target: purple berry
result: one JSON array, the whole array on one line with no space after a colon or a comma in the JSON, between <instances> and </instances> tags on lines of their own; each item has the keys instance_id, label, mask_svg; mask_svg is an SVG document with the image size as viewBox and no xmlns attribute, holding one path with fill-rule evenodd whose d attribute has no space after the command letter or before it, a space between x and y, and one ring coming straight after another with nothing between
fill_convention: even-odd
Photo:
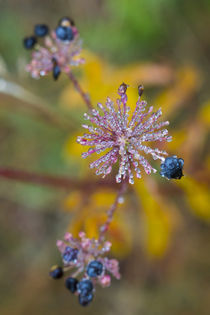
<instances>
[{"instance_id":1,"label":"purple berry","mask_svg":"<svg viewBox=\"0 0 210 315\"><path fill-rule=\"evenodd\" d=\"M101 275L103 271L103 264L99 261L95 260L93 261L92 261L88 264L87 269L87 273L89 277L96 277Z\"/></svg>"},{"instance_id":2,"label":"purple berry","mask_svg":"<svg viewBox=\"0 0 210 315\"><path fill-rule=\"evenodd\" d=\"M83 279L85 280L82 280L78 283L77 288L78 292L84 295L93 291L93 285L92 281L88 279Z\"/></svg>"},{"instance_id":3,"label":"purple berry","mask_svg":"<svg viewBox=\"0 0 210 315\"><path fill-rule=\"evenodd\" d=\"M93 299L93 294L91 293L89 293L85 295L81 294L79 296L79 301L80 305L85 306L87 306Z\"/></svg>"},{"instance_id":4,"label":"purple berry","mask_svg":"<svg viewBox=\"0 0 210 315\"><path fill-rule=\"evenodd\" d=\"M63 259L65 262L69 262L73 261L77 259L78 251L78 249L74 248L69 247L71 246L67 246L65 249L64 253L63 254Z\"/></svg>"},{"instance_id":5,"label":"purple berry","mask_svg":"<svg viewBox=\"0 0 210 315\"><path fill-rule=\"evenodd\" d=\"M49 275L54 279L58 279L62 277L63 275L63 269L60 267L56 265L51 267Z\"/></svg>"},{"instance_id":6,"label":"purple berry","mask_svg":"<svg viewBox=\"0 0 210 315\"><path fill-rule=\"evenodd\" d=\"M35 24L34 30L34 34L38 37L43 37L47 35L49 31L49 29L47 25L43 24L37 24L36 26Z\"/></svg>"},{"instance_id":7,"label":"purple berry","mask_svg":"<svg viewBox=\"0 0 210 315\"><path fill-rule=\"evenodd\" d=\"M181 178L183 175L182 171L184 163L184 161L182 158L178 158L175 156L171 156L173 157L167 157L164 162L164 163L161 164L161 170L160 175L169 179L181 179Z\"/></svg>"},{"instance_id":8,"label":"purple berry","mask_svg":"<svg viewBox=\"0 0 210 315\"><path fill-rule=\"evenodd\" d=\"M56 33L57 38L64 41L68 40L69 41L73 39L74 35L72 30L71 27L62 26L58 26L55 31Z\"/></svg>"},{"instance_id":9,"label":"purple berry","mask_svg":"<svg viewBox=\"0 0 210 315\"><path fill-rule=\"evenodd\" d=\"M77 287L78 281L77 279L72 277L68 277L65 282L66 287L70 292L75 293L77 291Z\"/></svg>"},{"instance_id":10,"label":"purple berry","mask_svg":"<svg viewBox=\"0 0 210 315\"><path fill-rule=\"evenodd\" d=\"M24 38L23 43L25 49L32 49L37 42L37 40L35 36L32 36Z\"/></svg>"}]
</instances>

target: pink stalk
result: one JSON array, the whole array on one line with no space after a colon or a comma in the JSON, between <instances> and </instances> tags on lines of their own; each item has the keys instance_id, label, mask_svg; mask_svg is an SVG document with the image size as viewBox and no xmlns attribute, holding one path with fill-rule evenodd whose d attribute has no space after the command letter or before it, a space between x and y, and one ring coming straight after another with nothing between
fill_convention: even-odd
<instances>
[{"instance_id":1,"label":"pink stalk","mask_svg":"<svg viewBox=\"0 0 210 315\"><path fill-rule=\"evenodd\" d=\"M121 184L121 185L120 189L117 194L116 198L114 202L111 206L109 210L107 212L107 219L104 224L100 227L99 239L99 243L104 241L104 236L105 234L108 230L113 219L114 214L116 209L117 209L118 204L123 202L123 196L127 188L127 180Z\"/></svg>"},{"instance_id":2,"label":"pink stalk","mask_svg":"<svg viewBox=\"0 0 210 315\"><path fill-rule=\"evenodd\" d=\"M67 75L74 85L75 89L76 89L83 99L89 110L92 110L93 108L93 106L87 93L84 92L79 83L71 71L67 74Z\"/></svg>"}]
</instances>

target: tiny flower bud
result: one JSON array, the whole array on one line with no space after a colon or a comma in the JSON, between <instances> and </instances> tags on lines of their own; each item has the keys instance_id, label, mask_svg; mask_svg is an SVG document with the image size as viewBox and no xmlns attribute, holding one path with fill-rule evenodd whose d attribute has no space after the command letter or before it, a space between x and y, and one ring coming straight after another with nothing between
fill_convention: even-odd
<instances>
[{"instance_id":1,"label":"tiny flower bud","mask_svg":"<svg viewBox=\"0 0 210 315\"><path fill-rule=\"evenodd\" d=\"M106 287L110 286L111 282L111 277L109 275L105 275L100 278L100 282L103 287Z\"/></svg>"},{"instance_id":2,"label":"tiny flower bud","mask_svg":"<svg viewBox=\"0 0 210 315\"><path fill-rule=\"evenodd\" d=\"M138 93L140 97L141 97L144 91L144 86L143 85L139 85L138 88Z\"/></svg>"},{"instance_id":3,"label":"tiny flower bud","mask_svg":"<svg viewBox=\"0 0 210 315\"><path fill-rule=\"evenodd\" d=\"M73 20L71 18L67 17L64 17L60 19L58 23L58 25L69 27L70 26L74 26L75 24Z\"/></svg>"},{"instance_id":4,"label":"tiny flower bud","mask_svg":"<svg viewBox=\"0 0 210 315\"><path fill-rule=\"evenodd\" d=\"M126 93L127 89L127 85L124 83L122 83L119 88L118 91L119 95L122 95Z\"/></svg>"}]
</instances>

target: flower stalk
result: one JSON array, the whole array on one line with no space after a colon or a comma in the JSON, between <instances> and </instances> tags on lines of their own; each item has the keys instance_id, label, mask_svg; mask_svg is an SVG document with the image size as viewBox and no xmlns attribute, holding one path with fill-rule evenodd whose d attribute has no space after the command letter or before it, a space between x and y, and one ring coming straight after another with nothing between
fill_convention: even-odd
<instances>
[{"instance_id":1,"label":"flower stalk","mask_svg":"<svg viewBox=\"0 0 210 315\"><path fill-rule=\"evenodd\" d=\"M107 212L107 219L104 224L100 227L99 239L99 243L103 242L105 238L105 234L108 230L113 219L113 217L118 205L119 204L124 202L124 200L123 196L127 189L127 181L124 181L121 185L121 186L117 194L116 198L114 202L111 206L109 210Z\"/></svg>"},{"instance_id":2,"label":"flower stalk","mask_svg":"<svg viewBox=\"0 0 210 315\"><path fill-rule=\"evenodd\" d=\"M93 108L93 106L87 93L84 92L79 83L73 74L71 70L68 74L67 72L67 74L69 78L72 82L74 86L77 91L81 96L87 106L89 110L92 110Z\"/></svg>"}]
</instances>

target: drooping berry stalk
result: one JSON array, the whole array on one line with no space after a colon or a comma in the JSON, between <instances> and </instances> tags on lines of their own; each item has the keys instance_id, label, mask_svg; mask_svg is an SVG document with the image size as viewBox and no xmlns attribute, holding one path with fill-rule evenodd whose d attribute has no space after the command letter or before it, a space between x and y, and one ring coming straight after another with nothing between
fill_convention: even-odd
<instances>
[{"instance_id":1,"label":"drooping berry stalk","mask_svg":"<svg viewBox=\"0 0 210 315\"><path fill-rule=\"evenodd\" d=\"M93 108L93 106L87 93L84 92L79 83L73 74L71 70L67 75L74 85L75 88L81 96L88 108L88 109L92 110Z\"/></svg>"}]
</instances>

